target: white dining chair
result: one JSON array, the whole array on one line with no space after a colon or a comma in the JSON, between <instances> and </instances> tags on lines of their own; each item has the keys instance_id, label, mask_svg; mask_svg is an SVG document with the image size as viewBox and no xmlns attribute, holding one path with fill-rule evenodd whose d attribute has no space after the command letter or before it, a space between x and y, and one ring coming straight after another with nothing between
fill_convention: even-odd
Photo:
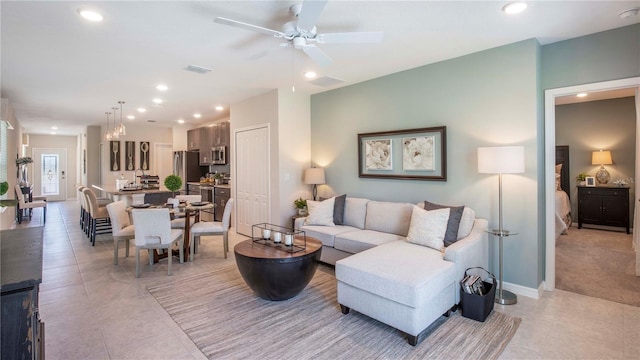
<instances>
[{"instance_id":1,"label":"white dining chair","mask_svg":"<svg viewBox=\"0 0 640 360\"><path fill-rule=\"evenodd\" d=\"M171 222L171 229L185 229L185 216L179 216L177 212ZM199 202L203 199L201 195L176 195L174 199L180 200L184 200L189 203ZM195 223L195 216L190 216L190 227Z\"/></svg>"},{"instance_id":2,"label":"white dining chair","mask_svg":"<svg viewBox=\"0 0 640 360\"><path fill-rule=\"evenodd\" d=\"M228 241L228 230L230 226L230 220L234 199L230 198L225 205L222 222L196 222L190 229L190 254L189 261L193 261L194 252L197 252L197 247L201 236L206 235L222 235L223 239L223 244L224 258L226 259L229 248Z\"/></svg>"},{"instance_id":3,"label":"white dining chair","mask_svg":"<svg viewBox=\"0 0 640 360\"><path fill-rule=\"evenodd\" d=\"M33 201L27 201L20 185L16 184L15 187L16 198L18 201L18 208L15 210L18 211L18 221L19 225L22 221L23 215L23 210L29 210L28 213L31 214L31 210L35 208L43 208L43 224L46 223L46 208L47 204L46 200L39 200L33 199ZM32 215L29 215L30 220Z\"/></svg>"},{"instance_id":4,"label":"white dining chair","mask_svg":"<svg viewBox=\"0 0 640 360\"><path fill-rule=\"evenodd\" d=\"M183 231L180 229L171 229L169 209L165 208L157 209L136 209L132 210L133 223L135 230L136 260L136 277L140 276L141 269L140 264L140 249L149 249L149 259L150 265L153 265L153 260L152 251L155 249L165 249L169 252L168 259L168 275L171 275L172 256L171 251L172 246L178 243L180 263L183 263L184 255L183 244Z\"/></svg>"},{"instance_id":5,"label":"white dining chair","mask_svg":"<svg viewBox=\"0 0 640 360\"><path fill-rule=\"evenodd\" d=\"M129 244L131 239L134 239L135 235L134 226L131 224L129 215L126 209L126 205L124 201L117 201L107 204L106 206L110 219L114 245L114 265L118 265L118 246L120 241L125 241L125 257L129 257Z\"/></svg>"}]
</instances>

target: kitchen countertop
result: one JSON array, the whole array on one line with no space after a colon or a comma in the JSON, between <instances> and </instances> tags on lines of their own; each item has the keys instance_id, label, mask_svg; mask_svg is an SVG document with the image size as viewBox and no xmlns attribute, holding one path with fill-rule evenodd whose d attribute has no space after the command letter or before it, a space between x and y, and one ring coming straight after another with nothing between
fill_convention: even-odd
<instances>
[{"instance_id":1,"label":"kitchen countertop","mask_svg":"<svg viewBox=\"0 0 640 360\"><path fill-rule=\"evenodd\" d=\"M144 194L163 193L172 192L163 185L162 185L157 189L151 189L129 190L127 191L117 190L115 185L93 185L93 188L97 189L97 190L106 192L113 195L123 195Z\"/></svg>"},{"instance_id":2,"label":"kitchen countertop","mask_svg":"<svg viewBox=\"0 0 640 360\"><path fill-rule=\"evenodd\" d=\"M192 185L205 186L221 188L229 189L232 187L228 184L224 184L216 185L214 183L206 182L188 182L188 185Z\"/></svg>"}]
</instances>

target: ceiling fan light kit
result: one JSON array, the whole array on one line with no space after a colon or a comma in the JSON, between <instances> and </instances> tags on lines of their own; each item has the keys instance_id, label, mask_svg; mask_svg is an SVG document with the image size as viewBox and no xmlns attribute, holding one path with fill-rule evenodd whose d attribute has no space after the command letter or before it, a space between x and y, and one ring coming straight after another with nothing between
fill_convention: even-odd
<instances>
[{"instance_id":1,"label":"ceiling fan light kit","mask_svg":"<svg viewBox=\"0 0 640 360\"><path fill-rule=\"evenodd\" d=\"M326 4L327 0L314 1L308 0L300 4L292 5L288 10L298 19L284 23L281 31L275 30L222 17L215 17L214 22L221 24L240 28L287 40L286 44L281 45L281 47L292 47L296 49L301 50L319 66L328 66L334 62L322 49L311 43L315 42L319 44L332 43L373 43L382 41L383 36L382 32L354 32L336 33L318 34L315 24Z\"/></svg>"}]
</instances>

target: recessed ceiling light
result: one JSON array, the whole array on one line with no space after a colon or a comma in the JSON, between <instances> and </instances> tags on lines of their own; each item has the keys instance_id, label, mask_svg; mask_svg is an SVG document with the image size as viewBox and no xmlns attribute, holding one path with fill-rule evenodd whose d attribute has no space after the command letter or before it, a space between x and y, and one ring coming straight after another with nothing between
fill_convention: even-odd
<instances>
[{"instance_id":1,"label":"recessed ceiling light","mask_svg":"<svg viewBox=\"0 0 640 360\"><path fill-rule=\"evenodd\" d=\"M588 94L586 93L578 93L576 96L580 98L586 97Z\"/></svg>"},{"instance_id":2,"label":"recessed ceiling light","mask_svg":"<svg viewBox=\"0 0 640 360\"><path fill-rule=\"evenodd\" d=\"M304 73L305 78L312 79L316 77L318 75L314 72L312 71L308 71Z\"/></svg>"},{"instance_id":3,"label":"recessed ceiling light","mask_svg":"<svg viewBox=\"0 0 640 360\"><path fill-rule=\"evenodd\" d=\"M186 121L182 119L178 119L177 122L180 124L184 124L185 122Z\"/></svg>"},{"instance_id":4,"label":"recessed ceiling light","mask_svg":"<svg viewBox=\"0 0 640 360\"><path fill-rule=\"evenodd\" d=\"M126 117L130 120L134 120L135 118L135 116L133 115L129 115Z\"/></svg>"},{"instance_id":5,"label":"recessed ceiling light","mask_svg":"<svg viewBox=\"0 0 640 360\"><path fill-rule=\"evenodd\" d=\"M163 100L159 98L154 98L152 101L156 104L162 104L163 102Z\"/></svg>"},{"instance_id":6,"label":"recessed ceiling light","mask_svg":"<svg viewBox=\"0 0 640 360\"><path fill-rule=\"evenodd\" d=\"M619 15L620 18L625 19L637 16L640 10L640 7L636 7L636 8L629 9L621 12Z\"/></svg>"},{"instance_id":7,"label":"recessed ceiling light","mask_svg":"<svg viewBox=\"0 0 640 360\"><path fill-rule=\"evenodd\" d=\"M56 132L51 132L51 135L56 135Z\"/></svg>"},{"instance_id":8,"label":"recessed ceiling light","mask_svg":"<svg viewBox=\"0 0 640 360\"><path fill-rule=\"evenodd\" d=\"M156 89L160 91L164 91L168 90L168 86L163 84L160 84L156 86Z\"/></svg>"},{"instance_id":9,"label":"recessed ceiling light","mask_svg":"<svg viewBox=\"0 0 640 360\"><path fill-rule=\"evenodd\" d=\"M214 108L218 111L220 111L224 110L224 107L220 105L219 105Z\"/></svg>"},{"instance_id":10,"label":"recessed ceiling light","mask_svg":"<svg viewBox=\"0 0 640 360\"><path fill-rule=\"evenodd\" d=\"M52 126L51 128L52 130L56 130L59 128L56 126Z\"/></svg>"},{"instance_id":11,"label":"recessed ceiling light","mask_svg":"<svg viewBox=\"0 0 640 360\"><path fill-rule=\"evenodd\" d=\"M141 107L142 108L138 108L137 111L141 113L147 112L146 111L146 109Z\"/></svg>"},{"instance_id":12,"label":"recessed ceiling light","mask_svg":"<svg viewBox=\"0 0 640 360\"><path fill-rule=\"evenodd\" d=\"M523 11L527 8L527 4L523 2L518 1L512 2L511 2L505 5L501 10L507 14L515 14L519 13Z\"/></svg>"},{"instance_id":13,"label":"recessed ceiling light","mask_svg":"<svg viewBox=\"0 0 640 360\"><path fill-rule=\"evenodd\" d=\"M195 113L194 112L193 117L198 119L201 118L201 114L197 113Z\"/></svg>"},{"instance_id":14,"label":"recessed ceiling light","mask_svg":"<svg viewBox=\"0 0 640 360\"><path fill-rule=\"evenodd\" d=\"M101 14L94 10L84 9L79 9L78 12L84 19L95 22L99 22L103 20L103 16Z\"/></svg>"}]
</instances>

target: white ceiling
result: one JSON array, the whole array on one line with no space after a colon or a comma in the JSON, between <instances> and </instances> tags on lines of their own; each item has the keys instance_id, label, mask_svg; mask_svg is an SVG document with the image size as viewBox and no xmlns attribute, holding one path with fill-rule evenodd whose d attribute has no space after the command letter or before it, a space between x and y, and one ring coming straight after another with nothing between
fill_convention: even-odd
<instances>
[{"instance_id":1,"label":"white ceiling","mask_svg":"<svg viewBox=\"0 0 640 360\"><path fill-rule=\"evenodd\" d=\"M1 1L1 96L9 99L19 120L27 133L50 133L52 125L59 127L58 134L78 134L84 126L106 124L105 114L120 100L125 100L124 114L135 113L135 124L155 119L160 126L174 126L179 118L186 120L188 126L221 117L213 106L220 104L227 106L272 89L296 87L296 91L312 94L490 48L532 38L546 44L640 22L639 16L621 20L618 13L640 5L636 1L529 1L526 12L509 17L500 10L507 1L329 1L316 24L319 32L384 31L384 42L375 44L328 44L318 45L335 61L330 67L318 68L302 52L278 47L281 40L246 30L214 23L213 18L220 16L278 30L282 24L291 19L288 9L295 1L137 1L72 2L66 1ZM344 83L328 87L311 84L301 76L307 70L315 70L319 75L343 79ZM77 9L88 7L100 10L106 19L100 23L89 23L78 16ZM212 68L211 73L200 75L182 70L191 64ZM158 92L154 86L163 82L171 88L165 93ZM165 100L164 106L153 106L151 99L158 96ZM134 112L140 105L149 109L144 116ZM204 117L197 121L191 115L197 111Z\"/></svg>"}]
</instances>

